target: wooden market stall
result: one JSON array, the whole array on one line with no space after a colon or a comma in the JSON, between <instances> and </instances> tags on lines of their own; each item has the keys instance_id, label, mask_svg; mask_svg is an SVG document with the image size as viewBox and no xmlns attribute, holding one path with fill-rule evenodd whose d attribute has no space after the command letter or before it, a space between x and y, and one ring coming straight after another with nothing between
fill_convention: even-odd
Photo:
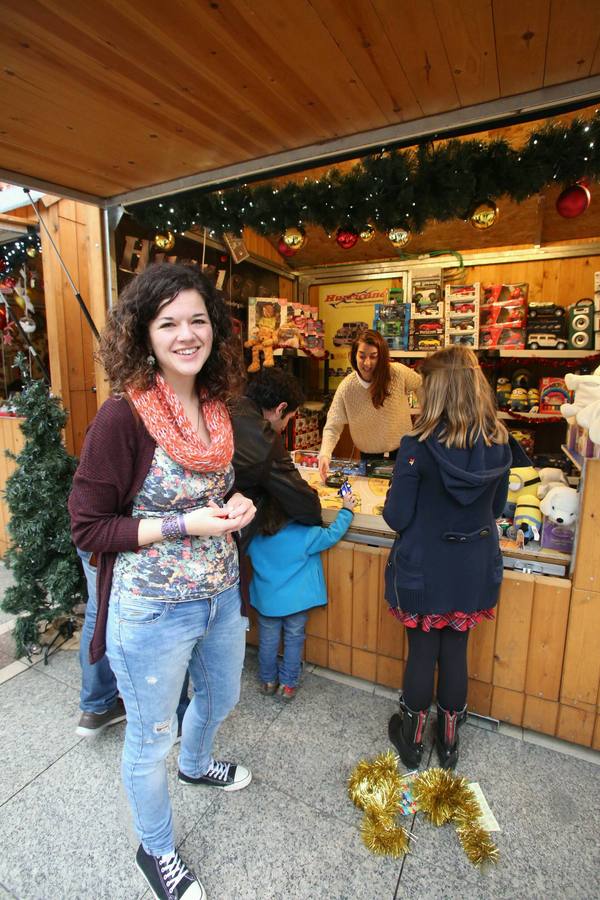
<instances>
[{"instance_id":1,"label":"wooden market stall","mask_svg":"<svg viewBox=\"0 0 600 900\"><path fill-rule=\"evenodd\" d=\"M41 215L99 328L121 280L134 271L122 263L122 237L152 242L158 229L123 218L115 234L119 208L201 187L214 190L277 173L311 169L310 177L319 178L335 160L345 172L359 156L399 147L427 147L447 136L465 135L488 141L500 136L521 147L538 117L560 111L569 123L578 109L590 117L600 93L598 34L600 5L581 0L566 4L474 3L470 0L394 3L351 4L342 10L329 0L298 0L283 13L266 3L211 3L201 14L191 3L177 10L130 3L121 8L102 0L90 6L67 2L31 12L14 4L6 9L1 35L6 91L0 177L66 198L37 203ZM600 205L595 201L581 217L568 220L554 214L558 183L515 203L500 200L500 217L491 229L474 232L466 213L416 229L405 251L391 246L384 229L343 251L335 241L335 228L306 227L307 243L290 260L278 253L279 230L270 237L243 230L250 261L274 277L277 296L318 306L324 286L347 283L401 285L406 274L434 265L466 282L528 283L532 301L548 300L564 306L593 293L593 273L600 270ZM593 539L599 496L599 460L585 461L576 563L565 577L508 571L496 621L479 625L470 643L470 704L475 711L600 749L598 631L600 612L600 559ZM388 616L381 592L387 551L375 529L371 543L348 538L325 556L330 605L310 615L306 659L387 686L400 686L406 650L402 630ZM71 412L65 438L70 452L79 453L87 424L106 395L106 384L93 359L94 343L57 256L44 233L42 239L51 386ZM201 255L192 248L211 242L196 224L178 232L172 259ZM18 446L16 421L2 423L5 447ZM534 364L540 369L564 357L541 354ZM345 365L345 350L333 351L335 363ZM0 553L5 542L0 518ZM127 35L117 47L113 35ZM301 184L307 172L292 176ZM311 375L311 388L323 383Z\"/></svg>"}]
</instances>

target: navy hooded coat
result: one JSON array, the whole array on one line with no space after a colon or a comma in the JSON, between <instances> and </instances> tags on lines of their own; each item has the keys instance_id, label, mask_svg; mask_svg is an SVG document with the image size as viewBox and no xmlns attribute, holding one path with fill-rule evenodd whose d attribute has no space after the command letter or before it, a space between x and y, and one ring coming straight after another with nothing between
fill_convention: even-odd
<instances>
[{"instance_id":1,"label":"navy hooded coat","mask_svg":"<svg viewBox=\"0 0 600 900\"><path fill-rule=\"evenodd\" d=\"M503 566L495 520L502 513L508 492L508 478L512 455L508 444L497 444L487 447L481 438L469 449L446 448L434 435L421 443L416 437L405 436L401 442L383 512L384 519L392 529L398 532L386 568L385 595L390 606L415 614L442 614L456 611L471 612L495 607L503 574Z\"/></svg>"}]
</instances>

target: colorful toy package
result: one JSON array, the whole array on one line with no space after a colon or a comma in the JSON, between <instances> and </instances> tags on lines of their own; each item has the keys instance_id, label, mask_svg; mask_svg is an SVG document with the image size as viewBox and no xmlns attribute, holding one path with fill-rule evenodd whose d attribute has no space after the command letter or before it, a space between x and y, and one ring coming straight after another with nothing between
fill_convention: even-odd
<instances>
[{"instance_id":1,"label":"colorful toy package","mask_svg":"<svg viewBox=\"0 0 600 900\"><path fill-rule=\"evenodd\" d=\"M539 385L540 399L539 408L541 413L553 413L560 416L560 408L563 403L568 403L572 402L572 397L571 392L567 389L564 377L541 377Z\"/></svg>"}]
</instances>

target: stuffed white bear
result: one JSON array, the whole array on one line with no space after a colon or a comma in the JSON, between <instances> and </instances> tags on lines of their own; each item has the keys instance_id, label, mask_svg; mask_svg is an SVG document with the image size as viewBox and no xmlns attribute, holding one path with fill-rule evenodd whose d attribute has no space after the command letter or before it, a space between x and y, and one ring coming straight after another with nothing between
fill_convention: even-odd
<instances>
[{"instance_id":1,"label":"stuffed white bear","mask_svg":"<svg viewBox=\"0 0 600 900\"><path fill-rule=\"evenodd\" d=\"M568 486L568 482L564 473L561 469L552 467L545 467L537 471L541 482L537 489L537 497L541 499L546 496L550 489L557 485L563 485Z\"/></svg>"},{"instance_id":2,"label":"stuffed white bear","mask_svg":"<svg viewBox=\"0 0 600 900\"><path fill-rule=\"evenodd\" d=\"M560 410L564 418L575 422L581 426L588 429L591 440L595 443L600 443L600 365L592 375L580 375L569 373L565 376L565 383L568 390L575 392L573 404L562 404Z\"/></svg>"},{"instance_id":3,"label":"stuffed white bear","mask_svg":"<svg viewBox=\"0 0 600 900\"><path fill-rule=\"evenodd\" d=\"M574 524L577 516L579 505L579 493L573 488L563 485L559 485L551 488L541 502L540 507L541 511L546 518L555 523L566 526L570 526Z\"/></svg>"}]
</instances>

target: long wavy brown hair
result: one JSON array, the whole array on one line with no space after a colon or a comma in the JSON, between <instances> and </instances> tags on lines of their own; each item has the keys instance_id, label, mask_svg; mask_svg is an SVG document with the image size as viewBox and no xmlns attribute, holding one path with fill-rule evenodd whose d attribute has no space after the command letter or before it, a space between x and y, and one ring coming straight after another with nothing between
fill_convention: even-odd
<instances>
[{"instance_id":1,"label":"long wavy brown hair","mask_svg":"<svg viewBox=\"0 0 600 900\"><path fill-rule=\"evenodd\" d=\"M105 369L113 392L122 393L129 387L145 390L153 384L156 370L150 359L149 325L166 302L174 300L182 291L190 289L198 291L204 300L213 331L213 341L211 353L197 377L197 382L209 398L227 402L240 393L243 382L241 350L232 333L230 317L224 302L209 280L196 267L161 263L150 266L125 287L116 306L111 312L101 336L98 356Z\"/></svg>"},{"instance_id":2,"label":"long wavy brown hair","mask_svg":"<svg viewBox=\"0 0 600 900\"><path fill-rule=\"evenodd\" d=\"M419 391L421 411L411 434L423 441L435 432L442 443L448 447L466 448L472 446L481 435L487 446L506 443L508 439L507 429L498 418L493 392L481 369L477 358L473 351L463 345L452 345L436 352L425 359L420 369L423 381Z\"/></svg>"},{"instance_id":3,"label":"long wavy brown hair","mask_svg":"<svg viewBox=\"0 0 600 900\"><path fill-rule=\"evenodd\" d=\"M358 374L357 357L359 343L366 343L378 349L378 360L373 375L369 390L374 407L379 409L390 395L391 374L389 349L386 341L380 334L373 330L365 330L358 335L351 346L350 360L353 368Z\"/></svg>"}]
</instances>

